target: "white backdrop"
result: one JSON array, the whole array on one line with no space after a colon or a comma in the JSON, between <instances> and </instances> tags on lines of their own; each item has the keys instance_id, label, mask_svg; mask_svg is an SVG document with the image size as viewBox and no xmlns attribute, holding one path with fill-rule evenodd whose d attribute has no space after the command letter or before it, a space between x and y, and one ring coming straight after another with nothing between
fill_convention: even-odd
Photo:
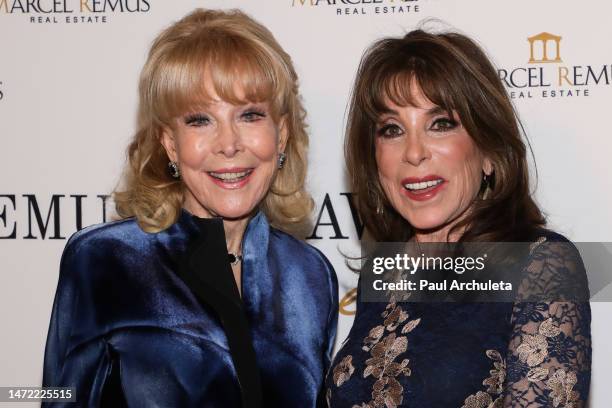
<instances>
[{"instance_id":1,"label":"white backdrop","mask_svg":"<svg viewBox=\"0 0 612 408\"><path fill-rule=\"evenodd\" d=\"M137 79L152 39L164 27L197 7L243 9L268 27L292 57L299 74L310 127L311 143L309 185L318 205L317 217L327 193L340 233L330 225L320 225L310 243L324 250L338 271L341 298L356 285L356 276L346 268L339 251L358 254L358 239L347 201L342 144L347 97L361 53L373 40L412 29L423 19L434 17L480 41L504 75L531 142L539 171L536 197L549 217L551 226L576 241L612 241L612 195L609 178L612 171L612 132L608 124L612 95L611 3L601 0L575 2L550 0L501 2L486 0L247 0L170 1L152 0L59 0L40 0L27 7L25 0L0 0L0 306L0 386L40 385L45 336L58 274L58 263L65 241L76 229L80 206L82 227L103 221L103 200L98 196L110 193L121 175L125 149L134 129ZM611 303L593 303L593 368L591 407L606 407L612 404L606 385L611 381L612 347L606 341L612 337L608 314L612 312ZM559 36L560 62L531 63L528 38L544 32ZM338 341L344 340L353 316L341 314ZM331 223L330 206L323 208L321 223ZM554 42L548 41L548 59L557 57ZM534 44L535 59L542 59L542 43ZM355 304L347 304L345 311L353 310ZM113 211L109 201L106 216Z\"/></svg>"}]
</instances>

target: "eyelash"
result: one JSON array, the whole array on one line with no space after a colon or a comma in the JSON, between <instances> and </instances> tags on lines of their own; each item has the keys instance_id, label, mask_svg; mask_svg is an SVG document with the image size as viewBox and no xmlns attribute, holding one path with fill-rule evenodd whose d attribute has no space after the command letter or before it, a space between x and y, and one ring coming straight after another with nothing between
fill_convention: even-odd
<instances>
[{"instance_id":1,"label":"eyelash","mask_svg":"<svg viewBox=\"0 0 612 408\"><path fill-rule=\"evenodd\" d=\"M396 137L400 134L387 134L388 131L392 129L399 129L401 132L401 128L398 125L394 124L386 124L388 125L384 125L379 129L377 131L377 135L384 138L391 138Z\"/></svg>"},{"instance_id":2,"label":"eyelash","mask_svg":"<svg viewBox=\"0 0 612 408\"><path fill-rule=\"evenodd\" d=\"M454 129L459 125L458 122L450 118L445 117L441 117L434 120L429 129L435 132L445 132L450 131ZM396 124L392 123L390 124L384 125L376 132L378 136L385 138L393 138L401 135L401 130L401 128ZM395 134L387 134L392 129L399 129L400 132ZM443 123L442 127L439 126Z\"/></svg>"},{"instance_id":3,"label":"eyelash","mask_svg":"<svg viewBox=\"0 0 612 408\"><path fill-rule=\"evenodd\" d=\"M207 116L202 114L197 113L186 116L184 120L185 124L191 126L202 126L211 121ZM261 118L265 118L266 114L264 111L255 109L250 109L241 114L241 117L247 122L255 122Z\"/></svg>"},{"instance_id":4,"label":"eyelash","mask_svg":"<svg viewBox=\"0 0 612 408\"><path fill-rule=\"evenodd\" d=\"M247 122L253 122L266 117L266 113L264 111L255 109L249 109L242 114L241 117L245 118ZM248 120L247 117L252 117Z\"/></svg>"},{"instance_id":5,"label":"eyelash","mask_svg":"<svg viewBox=\"0 0 612 408\"><path fill-rule=\"evenodd\" d=\"M209 122L209 118L207 116L200 114L192 114L187 116L184 120L186 125L193 126L200 126L204 125L204 122Z\"/></svg>"},{"instance_id":6,"label":"eyelash","mask_svg":"<svg viewBox=\"0 0 612 408\"><path fill-rule=\"evenodd\" d=\"M444 117L436 119L432 124L431 127L432 130L440 132L449 131L454 129L458 126L458 122L450 118ZM434 128L437 124L441 124L439 123L445 123L444 127L436 129Z\"/></svg>"}]
</instances>

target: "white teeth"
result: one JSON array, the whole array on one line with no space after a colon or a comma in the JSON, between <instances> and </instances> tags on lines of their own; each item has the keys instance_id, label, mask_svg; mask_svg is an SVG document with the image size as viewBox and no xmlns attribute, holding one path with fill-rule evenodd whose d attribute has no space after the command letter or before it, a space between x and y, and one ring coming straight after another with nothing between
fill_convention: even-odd
<instances>
[{"instance_id":1,"label":"white teeth","mask_svg":"<svg viewBox=\"0 0 612 408\"><path fill-rule=\"evenodd\" d=\"M411 190L419 190L435 186L443 182L442 178L437 180L427 181L426 182L410 183L404 184L404 188Z\"/></svg>"},{"instance_id":2,"label":"white teeth","mask_svg":"<svg viewBox=\"0 0 612 408\"><path fill-rule=\"evenodd\" d=\"M238 172L225 172L223 173L209 172L210 175L218 179L226 181L235 181L245 177L246 176L251 173L252 170L246 170L248 171Z\"/></svg>"}]
</instances>

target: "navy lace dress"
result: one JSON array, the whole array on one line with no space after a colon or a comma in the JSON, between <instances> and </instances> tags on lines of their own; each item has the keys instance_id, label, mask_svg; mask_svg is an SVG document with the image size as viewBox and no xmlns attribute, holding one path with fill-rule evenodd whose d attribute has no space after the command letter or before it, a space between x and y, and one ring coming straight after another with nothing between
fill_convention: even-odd
<instances>
[{"instance_id":1,"label":"navy lace dress","mask_svg":"<svg viewBox=\"0 0 612 408\"><path fill-rule=\"evenodd\" d=\"M354 324L347 338L336 355L326 379L326 397L328 406L334 408L449 407L476 408L511 407L582 407L588 396L591 363L590 314L586 276L578 251L563 236L544 230L542 237L534 243L522 270L518 300L513 303L446 303L402 302L376 303L358 301ZM567 301L561 297L549 302L534 294L543 293L563 293L564 288L578 288L587 290L581 301Z\"/></svg>"}]
</instances>

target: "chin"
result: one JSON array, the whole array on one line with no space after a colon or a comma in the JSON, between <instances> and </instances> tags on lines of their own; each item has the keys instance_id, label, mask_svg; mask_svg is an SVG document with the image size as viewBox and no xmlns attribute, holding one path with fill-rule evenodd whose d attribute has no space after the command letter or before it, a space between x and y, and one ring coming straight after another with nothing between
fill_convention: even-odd
<instances>
[{"instance_id":1,"label":"chin","mask_svg":"<svg viewBox=\"0 0 612 408\"><path fill-rule=\"evenodd\" d=\"M220 207L216 212L215 210L216 215L225 219L240 219L248 217L253 211L255 207Z\"/></svg>"},{"instance_id":2,"label":"chin","mask_svg":"<svg viewBox=\"0 0 612 408\"><path fill-rule=\"evenodd\" d=\"M403 216L409 223L413 228L420 230L435 230L444 226L447 218L436 212L429 211L425 212L421 212L411 213L409 217Z\"/></svg>"}]
</instances>

